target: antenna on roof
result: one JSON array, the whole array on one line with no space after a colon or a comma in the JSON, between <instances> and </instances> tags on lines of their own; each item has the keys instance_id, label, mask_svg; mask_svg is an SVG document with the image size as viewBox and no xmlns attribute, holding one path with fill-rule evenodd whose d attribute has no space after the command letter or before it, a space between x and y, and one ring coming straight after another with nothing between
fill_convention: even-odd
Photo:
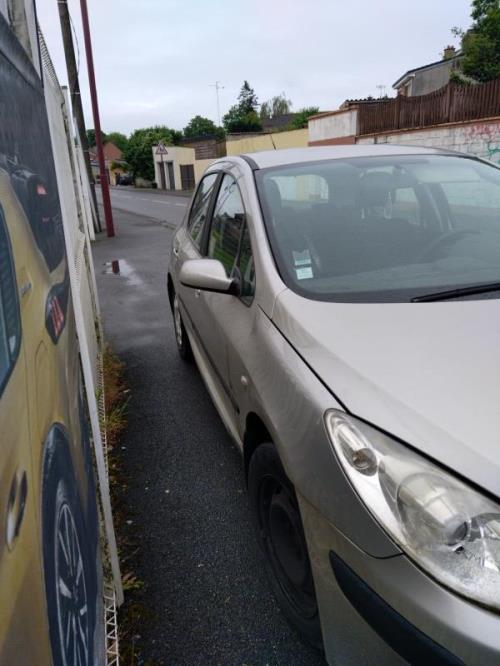
<instances>
[{"instance_id":1,"label":"antenna on roof","mask_svg":"<svg viewBox=\"0 0 500 666\"><path fill-rule=\"evenodd\" d=\"M275 150L277 150L273 137L272 133L270 133L269 136L274 149Z\"/></svg>"}]
</instances>

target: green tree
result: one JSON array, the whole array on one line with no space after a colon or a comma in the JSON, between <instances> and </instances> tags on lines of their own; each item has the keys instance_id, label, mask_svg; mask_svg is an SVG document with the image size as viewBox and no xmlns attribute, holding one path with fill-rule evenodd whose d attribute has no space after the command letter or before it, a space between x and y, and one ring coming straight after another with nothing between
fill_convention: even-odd
<instances>
[{"instance_id":1,"label":"green tree","mask_svg":"<svg viewBox=\"0 0 500 666\"><path fill-rule=\"evenodd\" d=\"M128 141L127 137L122 133L118 132L112 132L105 135L105 143L111 142L112 143L123 152L125 151L127 147Z\"/></svg>"},{"instance_id":2,"label":"green tree","mask_svg":"<svg viewBox=\"0 0 500 666\"><path fill-rule=\"evenodd\" d=\"M248 113L252 111L257 111L258 105L258 99L253 88L249 84L247 80L245 80L238 96L238 106L243 114Z\"/></svg>"},{"instance_id":3,"label":"green tree","mask_svg":"<svg viewBox=\"0 0 500 666\"><path fill-rule=\"evenodd\" d=\"M319 111L319 107L305 107L298 112L293 119L291 123L292 129L298 129L307 128L308 124L308 120L310 116L316 115Z\"/></svg>"},{"instance_id":4,"label":"green tree","mask_svg":"<svg viewBox=\"0 0 500 666\"><path fill-rule=\"evenodd\" d=\"M262 125L257 111L258 105L258 99L253 89L246 80L245 80L238 96L238 103L230 108L223 118L223 124L225 129L228 133L249 132L254 132L262 130Z\"/></svg>"},{"instance_id":5,"label":"green tree","mask_svg":"<svg viewBox=\"0 0 500 666\"><path fill-rule=\"evenodd\" d=\"M284 92L279 95L273 97L269 100L263 103L262 104L260 110L260 117L262 120L277 117L291 112L292 104L291 100L287 98Z\"/></svg>"},{"instance_id":6,"label":"green tree","mask_svg":"<svg viewBox=\"0 0 500 666\"><path fill-rule=\"evenodd\" d=\"M93 129L88 129L87 131L86 129L87 139L90 147L94 147L96 144L96 137L95 130ZM105 133L101 131L101 138L103 142L103 144L106 140L106 135Z\"/></svg>"},{"instance_id":7,"label":"green tree","mask_svg":"<svg viewBox=\"0 0 500 666\"><path fill-rule=\"evenodd\" d=\"M455 28L452 32L461 37L461 46L463 54L460 65L461 72L467 77L479 82L485 82L500 77L500 0L473 0L471 16L473 20L471 27L466 32Z\"/></svg>"},{"instance_id":8,"label":"green tree","mask_svg":"<svg viewBox=\"0 0 500 666\"><path fill-rule=\"evenodd\" d=\"M161 142L167 145L174 145L174 138L170 129L165 126L155 126L153 127L139 129L134 131L129 138L127 147L124 154L124 159L130 166L134 177L139 176L152 181L154 180L154 167L152 151L153 146Z\"/></svg>"},{"instance_id":9,"label":"green tree","mask_svg":"<svg viewBox=\"0 0 500 666\"><path fill-rule=\"evenodd\" d=\"M192 118L184 129L184 136L187 138L194 138L203 136L216 135L218 129L213 120L197 115Z\"/></svg>"}]
</instances>

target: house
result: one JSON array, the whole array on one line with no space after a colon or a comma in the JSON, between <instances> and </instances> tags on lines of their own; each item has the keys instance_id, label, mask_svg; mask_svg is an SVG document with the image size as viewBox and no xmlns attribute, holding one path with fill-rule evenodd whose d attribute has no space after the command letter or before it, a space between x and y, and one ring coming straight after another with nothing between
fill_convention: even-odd
<instances>
[{"instance_id":1,"label":"house","mask_svg":"<svg viewBox=\"0 0 500 666\"><path fill-rule=\"evenodd\" d=\"M409 97L423 95L439 89L446 85L450 79L451 72L459 67L460 59L463 57L461 51L457 51L454 46L447 46L444 51L442 59L438 61L413 69L409 70L400 77L392 86L397 92L397 94Z\"/></svg>"},{"instance_id":2,"label":"house","mask_svg":"<svg viewBox=\"0 0 500 666\"><path fill-rule=\"evenodd\" d=\"M112 142L105 142L103 149L108 183L113 184L117 184L118 178L119 175L127 172L127 167L123 157L122 151ZM100 183L100 171L96 147L90 147L89 152L93 174L96 183Z\"/></svg>"}]
</instances>

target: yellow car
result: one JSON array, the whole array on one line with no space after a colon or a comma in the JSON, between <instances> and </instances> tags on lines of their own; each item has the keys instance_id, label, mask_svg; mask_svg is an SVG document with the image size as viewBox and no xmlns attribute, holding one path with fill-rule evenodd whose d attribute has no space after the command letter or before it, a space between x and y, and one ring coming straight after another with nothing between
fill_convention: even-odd
<instances>
[{"instance_id":1,"label":"yellow car","mask_svg":"<svg viewBox=\"0 0 500 666\"><path fill-rule=\"evenodd\" d=\"M0 665L88 665L102 662L101 580L98 538L99 528L91 449L86 424L78 351L57 192L51 193L43 180L28 170L6 162L4 157L0 171L0 586Z\"/></svg>"}]
</instances>

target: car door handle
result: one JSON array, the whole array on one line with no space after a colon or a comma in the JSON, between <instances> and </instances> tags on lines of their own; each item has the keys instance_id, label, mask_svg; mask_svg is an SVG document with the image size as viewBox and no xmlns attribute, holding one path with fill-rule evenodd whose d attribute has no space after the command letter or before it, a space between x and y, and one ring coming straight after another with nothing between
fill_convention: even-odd
<instances>
[{"instance_id":1,"label":"car door handle","mask_svg":"<svg viewBox=\"0 0 500 666\"><path fill-rule=\"evenodd\" d=\"M20 531L25 512L27 495L27 479L26 472L23 472L21 476L19 473L15 474L11 484L7 509L7 517L5 525L6 531L6 542L9 549L11 549Z\"/></svg>"}]
</instances>

